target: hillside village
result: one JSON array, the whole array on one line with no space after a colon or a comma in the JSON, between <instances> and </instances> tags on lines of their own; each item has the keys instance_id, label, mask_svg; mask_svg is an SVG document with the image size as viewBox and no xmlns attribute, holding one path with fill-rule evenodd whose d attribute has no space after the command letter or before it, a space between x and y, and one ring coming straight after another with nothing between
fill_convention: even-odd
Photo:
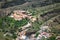
<instances>
[{"instance_id":1,"label":"hillside village","mask_svg":"<svg viewBox=\"0 0 60 40\"><path fill-rule=\"evenodd\" d=\"M46 40L52 36L53 36L54 33L50 33L50 31L52 31L49 26L51 24L48 25L48 23L41 24L43 25L39 24L39 22L36 21L39 21L43 19L45 19L45 20L43 20L44 22L45 20L50 19L45 15L44 16L41 16L42 19L39 20L38 18L40 18L35 15L33 16L31 13L23 10L15 10L8 16L8 18L13 18L11 19L10 20L8 19L8 22L10 21L10 22L12 22L12 24L14 23L14 24L17 25L17 24L15 24L16 23L18 22L19 25L21 24L22 26L20 27L19 26L16 26L18 28L16 32L13 31L16 36L15 40L44 40L45 39ZM11 33L12 31L11 31L11 28L10 31L7 31L3 34L4 37L6 37L8 34L9 36L13 36L13 34ZM49 13L47 15L49 16L52 16L53 17L53 15L55 16L58 15L57 13L53 13L53 15L50 13L50 15L48 15ZM22 25L20 22L22 22L25 23L27 21L23 22L24 20L27 20L28 19L29 21L28 20L26 24ZM35 36L37 35L35 30L39 27L39 30L37 31L38 32L38 36L36 37ZM33 26L36 26L38 23L39 25L37 26L37 28L36 27L34 31L33 30L31 30L33 28ZM56 39L59 39L59 37L57 36ZM45 16L46 18L44 18ZM51 22L53 22L52 20ZM37 24L35 24L37 22ZM58 13L59 13L59 10ZM16 21L16 22L13 21ZM31 33L30 30L31 30ZM44 38L44 39L41 38ZM12 20L12 19L14 19ZM60 15L59 15L60 16ZM42 17L43 17L43 18ZM6 19L5 19L6 20ZM55 19L54 19L55 20ZM23 20L23 21L22 21ZM8 23L9 24L9 23ZM10 25L11 25L11 24ZM33 24L34 24L34 25ZM13 26L13 25L12 25ZM40 26L41 25L41 26ZM31 29L30 29L31 28ZM13 29L12 30L13 30ZM16 29L15 29L16 30ZM11 32L10 31L11 31ZM29 32L28 32L29 31ZM34 31L35 31L35 32ZM30 33L29 33L30 32ZM13 40L14 40L14 39Z\"/></svg>"},{"instance_id":2,"label":"hillside village","mask_svg":"<svg viewBox=\"0 0 60 40\"><path fill-rule=\"evenodd\" d=\"M38 40L41 39L44 36L46 38L50 37L50 34L46 32L44 32L44 30L48 29L48 26L43 26L43 27L42 26L40 32L39 32L40 33L39 36L36 39L35 36L36 34L31 34L31 39L30 36L27 37L26 35L26 31L28 31L28 29L25 28L28 28L32 26L32 23L31 22L35 22L38 19L34 18L31 14L28 14L29 12L23 11L23 10L15 10L15 11L13 11L13 14L10 15L9 17L11 17L14 18L14 19L19 21L26 18L30 19L30 21L31 21L30 23L28 22L29 23L22 27L22 29L21 29L22 31L20 31L18 32L18 35L17 37L16 40L19 40L20 39L20 40L25 40L26 39L26 40ZM27 38L27 39L26 38Z\"/></svg>"},{"instance_id":3,"label":"hillside village","mask_svg":"<svg viewBox=\"0 0 60 40\"><path fill-rule=\"evenodd\" d=\"M60 0L0 0L0 40L60 40Z\"/></svg>"}]
</instances>

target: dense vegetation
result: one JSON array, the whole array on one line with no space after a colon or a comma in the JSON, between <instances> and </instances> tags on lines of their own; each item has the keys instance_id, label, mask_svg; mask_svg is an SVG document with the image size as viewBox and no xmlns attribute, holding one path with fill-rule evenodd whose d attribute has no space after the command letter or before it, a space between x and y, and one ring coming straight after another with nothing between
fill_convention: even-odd
<instances>
[{"instance_id":1,"label":"dense vegetation","mask_svg":"<svg viewBox=\"0 0 60 40\"><path fill-rule=\"evenodd\" d=\"M5 32L9 32L13 34L12 38L15 38L16 34L14 34L18 31L16 30L20 30L18 29L20 28L28 23L28 20L26 19L24 19L20 21L16 21L12 18L8 17L3 17L5 18L0 18L0 32L7 33ZM15 35L15 36L14 37L14 35Z\"/></svg>"}]
</instances>

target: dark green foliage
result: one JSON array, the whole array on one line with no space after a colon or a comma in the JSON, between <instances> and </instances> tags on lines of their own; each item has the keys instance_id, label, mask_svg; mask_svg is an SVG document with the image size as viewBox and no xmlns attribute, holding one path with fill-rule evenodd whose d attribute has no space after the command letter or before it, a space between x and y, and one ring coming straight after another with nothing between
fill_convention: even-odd
<instances>
[{"instance_id":1,"label":"dark green foliage","mask_svg":"<svg viewBox=\"0 0 60 40\"><path fill-rule=\"evenodd\" d=\"M40 25L36 22L34 22L33 25L33 29L36 31L40 30Z\"/></svg>"},{"instance_id":2,"label":"dark green foliage","mask_svg":"<svg viewBox=\"0 0 60 40\"><path fill-rule=\"evenodd\" d=\"M54 35L53 35L47 40L56 40L56 36Z\"/></svg>"},{"instance_id":3,"label":"dark green foliage","mask_svg":"<svg viewBox=\"0 0 60 40\"><path fill-rule=\"evenodd\" d=\"M44 36L40 39L42 40L46 40L46 38Z\"/></svg>"},{"instance_id":4,"label":"dark green foliage","mask_svg":"<svg viewBox=\"0 0 60 40\"><path fill-rule=\"evenodd\" d=\"M38 11L36 9L31 7L31 8L28 9L28 10L31 14L33 16L38 14Z\"/></svg>"},{"instance_id":5,"label":"dark green foliage","mask_svg":"<svg viewBox=\"0 0 60 40\"><path fill-rule=\"evenodd\" d=\"M2 25L2 18L0 18L0 29Z\"/></svg>"},{"instance_id":6,"label":"dark green foliage","mask_svg":"<svg viewBox=\"0 0 60 40\"><path fill-rule=\"evenodd\" d=\"M37 32L35 36L36 37L41 33Z\"/></svg>"},{"instance_id":7,"label":"dark green foliage","mask_svg":"<svg viewBox=\"0 0 60 40\"><path fill-rule=\"evenodd\" d=\"M13 39L17 38L17 35L16 34L13 34L12 38L15 38Z\"/></svg>"},{"instance_id":8,"label":"dark green foliage","mask_svg":"<svg viewBox=\"0 0 60 40\"><path fill-rule=\"evenodd\" d=\"M3 33L4 33L8 32L14 35L11 37L14 38L14 39L18 36L15 34L19 28L27 24L29 20L27 19L23 19L19 21L17 21L10 17L3 17L5 18L1 18L0 21L0 30L1 28Z\"/></svg>"},{"instance_id":9,"label":"dark green foliage","mask_svg":"<svg viewBox=\"0 0 60 40\"><path fill-rule=\"evenodd\" d=\"M24 19L20 21L15 21L15 26L20 27L18 26L22 26L26 24L27 24L28 20Z\"/></svg>"},{"instance_id":10,"label":"dark green foliage","mask_svg":"<svg viewBox=\"0 0 60 40\"><path fill-rule=\"evenodd\" d=\"M2 21L8 24L6 26L8 25L10 27L15 27L13 26L19 27L24 25L27 24L28 20L24 19L23 19L20 21L15 21L13 18L7 17Z\"/></svg>"},{"instance_id":11,"label":"dark green foliage","mask_svg":"<svg viewBox=\"0 0 60 40\"><path fill-rule=\"evenodd\" d=\"M0 30L1 28L3 32L4 32L8 31L12 33L16 32L19 28L27 24L29 20L25 19L23 19L19 21L17 21L10 17L6 17L1 19L0 20Z\"/></svg>"}]
</instances>

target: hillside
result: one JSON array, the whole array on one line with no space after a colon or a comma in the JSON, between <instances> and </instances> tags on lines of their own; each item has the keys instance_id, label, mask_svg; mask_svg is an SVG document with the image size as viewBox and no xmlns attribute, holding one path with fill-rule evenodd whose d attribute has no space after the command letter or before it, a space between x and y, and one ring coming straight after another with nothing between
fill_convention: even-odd
<instances>
[{"instance_id":1,"label":"hillside","mask_svg":"<svg viewBox=\"0 0 60 40\"><path fill-rule=\"evenodd\" d=\"M26 40L30 39L31 40L31 39L34 40L35 37L36 40L40 40L41 37L41 40L56 40L57 36L60 36L60 30L59 32L60 28L60 0L0 0L0 40L17 40L18 38L18 40L22 38L24 38L20 36L25 36L29 39L26 39ZM37 37L42 36L39 38ZM47 28L44 28L45 27Z\"/></svg>"}]
</instances>

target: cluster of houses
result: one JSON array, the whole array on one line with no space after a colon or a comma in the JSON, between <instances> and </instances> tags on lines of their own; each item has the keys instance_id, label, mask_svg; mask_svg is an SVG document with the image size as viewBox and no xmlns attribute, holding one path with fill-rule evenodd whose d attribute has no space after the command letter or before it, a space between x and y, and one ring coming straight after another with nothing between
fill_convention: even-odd
<instances>
[{"instance_id":1,"label":"cluster of houses","mask_svg":"<svg viewBox=\"0 0 60 40\"><path fill-rule=\"evenodd\" d=\"M16 40L42 40L42 37L46 38L45 39L50 37L50 33L44 31L45 29L48 29L48 26L45 26L41 27L41 30L39 30L39 34L36 39L35 35L36 37L36 34L32 34L29 36L26 35L26 32L28 29L22 31L17 34L20 36L17 36ZM43 30L43 29L44 29L44 30Z\"/></svg>"},{"instance_id":2,"label":"cluster of houses","mask_svg":"<svg viewBox=\"0 0 60 40\"><path fill-rule=\"evenodd\" d=\"M23 31L19 32L18 31L18 35L16 39L17 40L41 40L42 37L48 38L49 36L50 38L49 33L43 31L49 28L47 27L49 26L46 26L40 27L41 31L40 29L40 33L37 38L35 38L35 34L31 34L30 37L27 37L26 35L26 31L29 30L24 28L26 28L32 25L32 24L28 22L28 24L27 24L22 27ZM9 16L13 18L14 18L14 19L19 21L26 18L30 19L31 23L32 22L36 21L36 17L32 16L31 14L26 12L27 11L20 10L16 10L12 12L14 13Z\"/></svg>"},{"instance_id":3,"label":"cluster of houses","mask_svg":"<svg viewBox=\"0 0 60 40\"><path fill-rule=\"evenodd\" d=\"M36 21L36 17L32 16L31 15L30 13L23 10L16 10L12 12L14 13L9 16L15 19L15 20L19 20L19 21L26 18L30 19L32 22ZM29 14L28 15L28 13L29 13Z\"/></svg>"},{"instance_id":4,"label":"cluster of houses","mask_svg":"<svg viewBox=\"0 0 60 40\"><path fill-rule=\"evenodd\" d=\"M44 26L40 27L40 28L39 32L38 30L39 34L37 38L34 36L37 34L32 34L28 37L26 34L26 31L29 30L25 28L32 26L32 24L28 22L29 23L25 25L21 28L24 30L18 32L18 36L17 36L16 40L42 40L42 37L47 38L51 37L50 36L50 33L46 32L47 31L44 31L48 29L49 31L49 27L48 26ZM9 16L13 18L14 18L14 19L19 21L26 18L30 19L31 22L35 22L37 20L36 17L33 16L28 12L21 10L16 10L12 12L14 13ZM57 38L56 37L56 39L57 39Z\"/></svg>"},{"instance_id":5,"label":"cluster of houses","mask_svg":"<svg viewBox=\"0 0 60 40\"><path fill-rule=\"evenodd\" d=\"M16 39L17 40L25 40L23 39L28 40L28 39L26 35L26 31L29 29L25 29L32 26L31 21L32 22L35 22L36 21L36 17L32 16L30 13L23 10L17 10L13 11L13 12L9 17L15 18L14 19L19 21L26 18L30 20L31 22L27 22L29 23L21 27L23 31L20 32L19 30L18 35Z\"/></svg>"},{"instance_id":6,"label":"cluster of houses","mask_svg":"<svg viewBox=\"0 0 60 40\"><path fill-rule=\"evenodd\" d=\"M46 31L44 31L49 29L49 27L47 26L41 26L39 31L38 32L40 33L37 38L38 40L42 40L42 37L46 38L45 39L50 37L50 33L49 33Z\"/></svg>"},{"instance_id":7,"label":"cluster of houses","mask_svg":"<svg viewBox=\"0 0 60 40\"><path fill-rule=\"evenodd\" d=\"M20 32L18 32L18 36L17 36L16 40L24 40L26 37L26 30Z\"/></svg>"},{"instance_id":8,"label":"cluster of houses","mask_svg":"<svg viewBox=\"0 0 60 40\"><path fill-rule=\"evenodd\" d=\"M28 29L25 29L32 26L32 23L29 22L27 24L22 27L21 26L22 30L17 33L17 37L16 40L42 40L42 37L46 38L44 39L51 37L51 34L45 31L50 29L49 28L48 26L41 26L39 32L38 30L39 34L36 39L35 35L36 37L36 34L32 34L29 36L26 35L26 31L27 33ZM17 10L13 11L13 12L9 17L15 18L14 19L19 21L26 18L30 19L31 22L32 22L36 21L36 17L32 16L32 15L27 13L26 11L20 10ZM8 32L4 34L4 36L8 35L13 36L11 33ZM59 36L55 38L58 40L60 40L60 36Z\"/></svg>"}]
</instances>

